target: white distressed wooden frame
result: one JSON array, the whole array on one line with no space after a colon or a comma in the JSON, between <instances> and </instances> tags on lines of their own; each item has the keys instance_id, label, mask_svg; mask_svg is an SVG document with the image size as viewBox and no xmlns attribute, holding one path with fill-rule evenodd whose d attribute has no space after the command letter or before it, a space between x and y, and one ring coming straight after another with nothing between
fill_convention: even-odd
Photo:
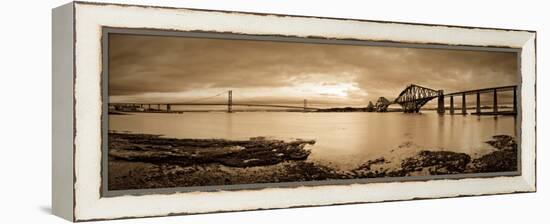
<instances>
[{"instance_id":1,"label":"white distressed wooden frame","mask_svg":"<svg viewBox=\"0 0 550 224\"><path fill-rule=\"evenodd\" d=\"M55 214L72 221L77 221L201 213L355 203L498 194L536 191L536 104L535 93L536 69L535 52L536 32L529 31L396 23L356 20L242 13L183 9L74 2L54 9L53 14L53 150L53 210ZM101 197L101 125L102 105L101 84L102 64L101 43L102 27L142 28L181 31L206 31L261 35L283 35L297 37L313 36L326 38L452 45L521 48L521 146L521 175L509 177L477 178L342 185L332 186L308 186L293 188L273 188L254 190L160 194L136 196Z\"/></svg>"}]
</instances>

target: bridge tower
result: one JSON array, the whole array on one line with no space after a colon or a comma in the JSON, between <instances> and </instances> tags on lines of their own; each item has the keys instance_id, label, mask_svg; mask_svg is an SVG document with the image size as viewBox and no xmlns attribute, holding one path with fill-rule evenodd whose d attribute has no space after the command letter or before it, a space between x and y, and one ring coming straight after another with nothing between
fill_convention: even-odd
<instances>
[{"instance_id":1,"label":"bridge tower","mask_svg":"<svg viewBox=\"0 0 550 224\"><path fill-rule=\"evenodd\" d=\"M228 111L227 111L228 113L232 113L232 103L233 105L232 98L232 90L229 90L228 93Z\"/></svg>"}]
</instances>

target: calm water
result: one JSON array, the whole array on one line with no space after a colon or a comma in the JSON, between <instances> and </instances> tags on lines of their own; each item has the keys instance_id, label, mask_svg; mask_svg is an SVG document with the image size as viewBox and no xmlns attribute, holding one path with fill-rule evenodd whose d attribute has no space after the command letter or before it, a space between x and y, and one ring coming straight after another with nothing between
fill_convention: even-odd
<instances>
[{"instance_id":1,"label":"calm water","mask_svg":"<svg viewBox=\"0 0 550 224\"><path fill-rule=\"evenodd\" d=\"M427 112L420 114L388 113L310 113L288 112L243 112L239 113L205 112L191 112L180 114L148 113L138 113L130 115L109 115L109 129L116 131L129 131L135 133L160 134L168 137L185 138L206 138L247 139L251 137L263 136L278 139L289 140L298 138L307 139L315 139L316 143L312 148L312 153L309 159L318 162L338 167L349 166L356 166L370 159L375 159L382 156L398 158L424 149L433 150L446 150L467 153L471 155L481 155L489 152L493 149L483 142L491 139L492 135L503 134L516 136L515 121L514 116L502 116L498 117L488 116L474 116L450 115L440 116L433 112Z\"/></svg>"}]
</instances>

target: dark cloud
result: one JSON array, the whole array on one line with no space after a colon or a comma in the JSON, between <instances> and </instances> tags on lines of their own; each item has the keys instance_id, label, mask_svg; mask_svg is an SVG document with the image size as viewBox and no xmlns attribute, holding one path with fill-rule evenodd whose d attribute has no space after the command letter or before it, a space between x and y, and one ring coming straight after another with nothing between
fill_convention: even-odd
<instances>
[{"instance_id":1,"label":"dark cloud","mask_svg":"<svg viewBox=\"0 0 550 224\"><path fill-rule=\"evenodd\" d=\"M405 87L412 83L436 89L442 89L448 92L496 86L518 84L516 53L381 47L271 42L261 41L226 40L152 36L122 35L110 35L109 52L109 92L112 100L152 101L164 97L174 100L187 98L184 93L202 92L206 95L220 89L233 89L235 93L240 92L251 98L275 101L294 101L305 98L289 90L293 87L306 89L308 99L323 101L330 103L345 100L351 103L364 103L382 96L392 99ZM315 88L312 84L326 89L315 94ZM332 95L338 99L325 99Z\"/></svg>"}]
</instances>

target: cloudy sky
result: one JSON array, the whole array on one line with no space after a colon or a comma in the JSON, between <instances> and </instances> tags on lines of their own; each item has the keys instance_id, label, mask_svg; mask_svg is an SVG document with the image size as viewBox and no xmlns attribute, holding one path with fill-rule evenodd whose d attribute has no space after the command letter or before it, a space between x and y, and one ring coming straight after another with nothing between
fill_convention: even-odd
<instances>
[{"instance_id":1,"label":"cloudy sky","mask_svg":"<svg viewBox=\"0 0 550 224\"><path fill-rule=\"evenodd\" d=\"M382 96L392 100L408 85L412 83L435 89L442 89L448 92L498 86L518 84L516 54L511 53L383 47L294 43L258 41L226 40L111 34L109 46L109 93L111 102L187 102L218 95L218 97L207 98L202 102L221 102L225 100L227 90L233 90L234 102L249 102L299 104L306 98L310 104L346 106L364 105Z\"/></svg>"}]
</instances>

